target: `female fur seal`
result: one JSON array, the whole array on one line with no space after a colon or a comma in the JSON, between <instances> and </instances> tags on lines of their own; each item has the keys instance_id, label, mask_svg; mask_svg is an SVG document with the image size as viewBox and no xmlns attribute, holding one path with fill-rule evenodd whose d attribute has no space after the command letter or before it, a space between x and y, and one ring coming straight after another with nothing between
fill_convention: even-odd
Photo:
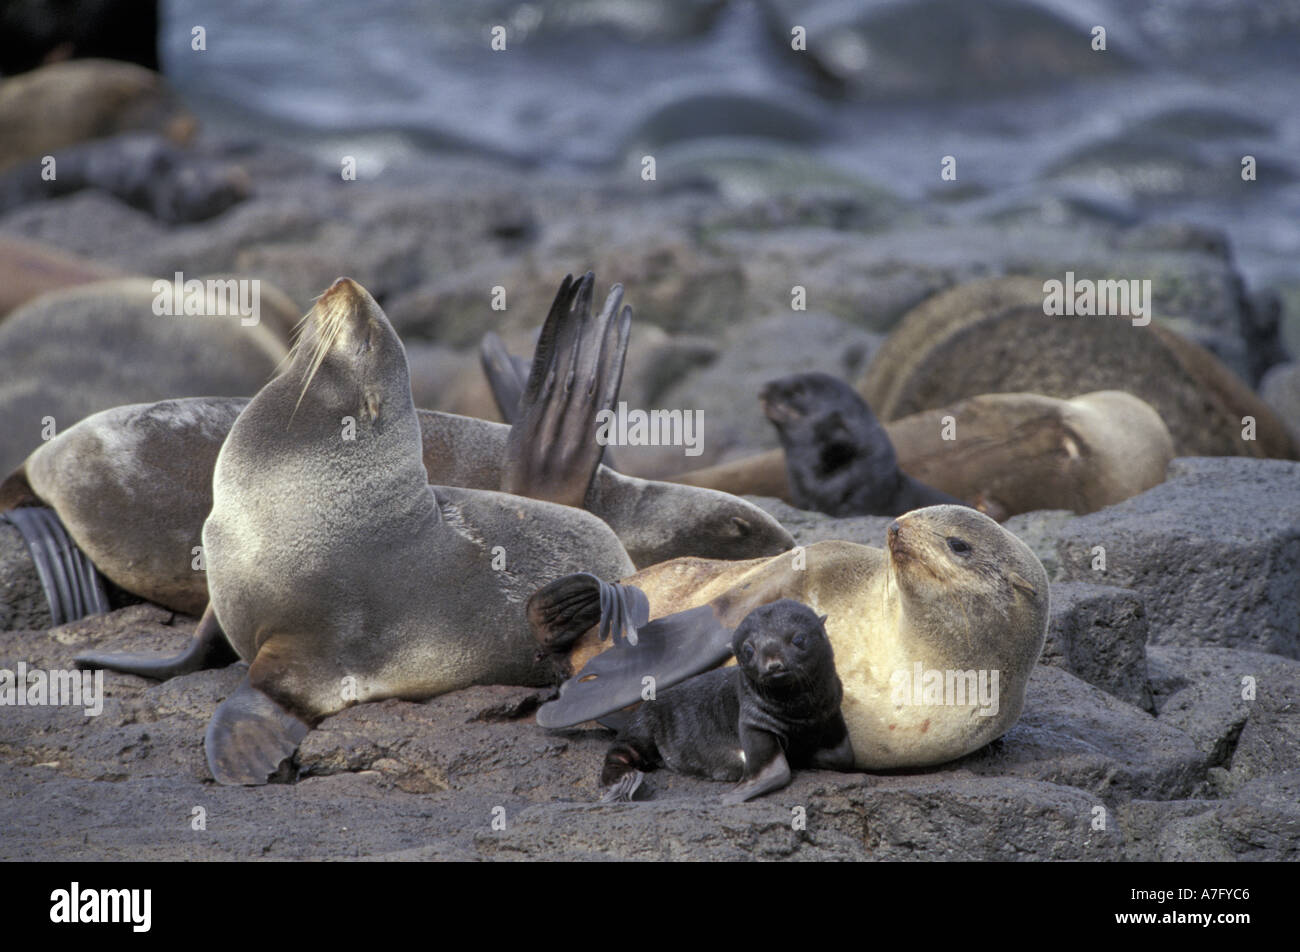
<instances>
[{"instance_id":1,"label":"female fur seal","mask_svg":"<svg viewBox=\"0 0 1300 952\"><path fill-rule=\"evenodd\" d=\"M855 761L840 707L843 692L822 618L794 600L782 599L752 610L738 627L730 647L738 666L713 670L689 679L640 705L607 753L601 775L605 801L630 800L642 781L643 771L664 764L672 770L722 781L744 781L721 799L726 805L743 802L789 784L792 766L852 770Z\"/></svg>"},{"instance_id":2,"label":"female fur seal","mask_svg":"<svg viewBox=\"0 0 1300 952\"><path fill-rule=\"evenodd\" d=\"M802 509L819 511L835 516L872 515L895 515L928 505L963 504L960 499L918 481L901 470L891 439L863 399L845 382L823 372L791 375L766 383L760 395L764 411L780 436L794 505Z\"/></svg>"},{"instance_id":3,"label":"female fur seal","mask_svg":"<svg viewBox=\"0 0 1300 952\"><path fill-rule=\"evenodd\" d=\"M528 619L544 649L569 652L574 667L586 665L562 686L559 699L541 707L536 718L541 726L565 728L638 702L644 677L653 677L659 690L725 661L736 625L756 606L790 597L828 616L827 629L844 692L842 707L857 767L865 769L924 766L944 762L971 752L1007 732L1020 714L1030 673L1042 649L1048 621L1048 575L1029 547L984 514L962 506L934 506L906 513L889 526L886 551L841 541L827 541L775 557L741 562L680 559L652 567L612 586L585 575L560 578L529 599ZM602 654L597 624L615 633L613 646Z\"/></svg>"}]
</instances>

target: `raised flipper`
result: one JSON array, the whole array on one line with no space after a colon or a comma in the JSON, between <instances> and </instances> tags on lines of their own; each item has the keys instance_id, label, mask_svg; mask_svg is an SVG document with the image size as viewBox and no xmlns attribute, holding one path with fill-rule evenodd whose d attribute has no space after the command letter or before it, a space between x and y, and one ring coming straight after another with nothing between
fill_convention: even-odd
<instances>
[{"instance_id":1,"label":"raised flipper","mask_svg":"<svg viewBox=\"0 0 1300 952\"><path fill-rule=\"evenodd\" d=\"M480 346L481 363L499 412L504 422L513 426L520 421L521 414L520 404L530 372L530 365L523 358L510 354L503 340L493 331L485 334ZM611 449L606 445L600 463L612 469L618 469Z\"/></svg>"},{"instance_id":2,"label":"raised flipper","mask_svg":"<svg viewBox=\"0 0 1300 952\"><path fill-rule=\"evenodd\" d=\"M256 687L245 677L235 692L219 705L208 726L205 736L205 749L209 766L215 779L223 785L263 785L278 771L282 762L293 754L301 740L311 729L310 725L296 717Z\"/></svg>"},{"instance_id":3,"label":"raised flipper","mask_svg":"<svg viewBox=\"0 0 1300 952\"><path fill-rule=\"evenodd\" d=\"M114 654L89 652L76 656L74 663L81 669L106 669L160 680L164 680L197 671L226 666L240 659L222 632L210 603L198 624L191 642L184 652L175 656L165 656L154 653L124 653Z\"/></svg>"},{"instance_id":4,"label":"raised flipper","mask_svg":"<svg viewBox=\"0 0 1300 952\"><path fill-rule=\"evenodd\" d=\"M711 604L657 619L639 629L637 644L625 640L592 658L579 673L562 684L559 698L542 706L537 712L537 723L544 727L567 727L598 718L641 700L647 677L652 677L655 691L661 691L717 665L730 655L733 630L724 626Z\"/></svg>"},{"instance_id":5,"label":"raised flipper","mask_svg":"<svg viewBox=\"0 0 1300 952\"><path fill-rule=\"evenodd\" d=\"M591 298L594 278L590 271L576 283L567 275L548 315L537 344L531 371L519 404L519 416L508 437L503 472L502 491L581 508L605 449L595 438L599 411L613 409L620 387L630 330L631 308L621 306L622 286L614 285L598 318L591 318Z\"/></svg>"},{"instance_id":6,"label":"raised flipper","mask_svg":"<svg viewBox=\"0 0 1300 952\"><path fill-rule=\"evenodd\" d=\"M480 345L480 356L483 369L502 419L508 424L514 425L520 419L520 401L525 389L530 366L523 359L510 354L501 338L495 332L487 332Z\"/></svg>"},{"instance_id":7,"label":"raised flipper","mask_svg":"<svg viewBox=\"0 0 1300 952\"><path fill-rule=\"evenodd\" d=\"M43 506L25 506L5 513L0 517L13 523L24 538L32 557L50 609L52 623L57 626L94 614L108 612L110 608L101 577L91 560L76 546L54 510Z\"/></svg>"}]
</instances>

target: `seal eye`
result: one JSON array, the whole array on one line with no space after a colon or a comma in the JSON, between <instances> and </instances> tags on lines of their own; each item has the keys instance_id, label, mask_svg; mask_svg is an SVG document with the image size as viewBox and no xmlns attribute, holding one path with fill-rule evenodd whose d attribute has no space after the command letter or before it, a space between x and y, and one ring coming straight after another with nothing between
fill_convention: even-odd
<instances>
[{"instance_id":1,"label":"seal eye","mask_svg":"<svg viewBox=\"0 0 1300 952\"><path fill-rule=\"evenodd\" d=\"M741 653L741 661L748 664L753 659L755 652L754 646L751 643L747 642L742 646Z\"/></svg>"},{"instance_id":2,"label":"seal eye","mask_svg":"<svg viewBox=\"0 0 1300 952\"><path fill-rule=\"evenodd\" d=\"M955 537L948 537L946 540L951 551L959 555L968 555L971 551L971 546L961 538Z\"/></svg>"},{"instance_id":3,"label":"seal eye","mask_svg":"<svg viewBox=\"0 0 1300 952\"><path fill-rule=\"evenodd\" d=\"M797 648L803 648L807 642L804 633L800 632L795 635L792 639L792 644Z\"/></svg>"}]
</instances>

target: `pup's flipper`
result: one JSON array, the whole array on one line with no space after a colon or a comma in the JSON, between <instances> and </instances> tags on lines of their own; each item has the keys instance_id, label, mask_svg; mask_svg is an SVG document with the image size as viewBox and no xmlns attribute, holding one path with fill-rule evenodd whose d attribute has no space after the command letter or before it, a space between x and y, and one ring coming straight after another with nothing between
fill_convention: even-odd
<instances>
[{"instance_id":1,"label":"pup's flipper","mask_svg":"<svg viewBox=\"0 0 1300 952\"><path fill-rule=\"evenodd\" d=\"M526 614L536 639L548 653L564 653L584 633L599 622L598 638L602 641L612 635L616 644L625 641L633 645L638 644L638 630L649 621L649 603L646 594L635 586L606 582L589 573L575 573L561 578L541 588L531 596L526 606Z\"/></svg>"},{"instance_id":2,"label":"pup's flipper","mask_svg":"<svg viewBox=\"0 0 1300 952\"><path fill-rule=\"evenodd\" d=\"M219 705L208 726L205 736L205 750L209 766L215 779L223 785L263 785L278 771L282 762L293 754L301 740L311 729L310 725L295 716L257 688L245 677L235 692Z\"/></svg>"},{"instance_id":3,"label":"pup's flipper","mask_svg":"<svg viewBox=\"0 0 1300 952\"><path fill-rule=\"evenodd\" d=\"M591 317L591 300L594 278L590 271L576 282L566 275L539 337L529 378L519 402L519 419L511 426L504 462L502 491L581 508L605 448L596 441L597 415L603 410L613 410L620 388L630 330L631 308L621 306L622 286L614 285L599 316Z\"/></svg>"},{"instance_id":4,"label":"pup's flipper","mask_svg":"<svg viewBox=\"0 0 1300 952\"><path fill-rule=\"evenodd\" d=\"M717 665L730 655L733 630L723 625L712 605L705 605L657 619L639 629L637 644L616 641L615 646L593 657L579 673L562 684L559 698L542 706L537 712L537 724L546 727L567 727L600 717L642 700L647 678L652 678L654 690L658 692Z\"/></svg>"},{"instance_id":5,"label":"pup's flipper","mask_svg":"<svg viewBox=\"0 0 1300 952\"><path fill-rule=\"evenodd\" d=\"M606 789L601 798L601 803L618 802L631 802L644 779L644 773L638 769L625 774L615 783Z\"/></svg>"},{"instance_id":6,"label":"pup's flipper","mask_svg":"<svg viewBox=\"0 0 1300 952\"><path fill-rule=\"evenodd\" d=\"M520 420L520 401L525 389L530 367L525 360L509 353L504 342L495 332L487 332L480 345L480 356L482 365L496 404L504 422L513 425Z\"/></svg>"},{"instance_id":7,"label":"pup's flipper","mask_svg":"<svg viewBox=\"0 0 1300 952\"><path fill-rule=\"evenodd\" d=\"M200 620L190 644L180 655L166 656L153 653L122 653L116 654L89 652L77 655L73 662L81 669L103 669L138 675L144 677L163 680L197 671L226 666L240 659L222 632L210 603Z\"/></svg>"},{"instance_id":8,"label":"pup's flipper","mask_svg":"<svg viewBox=\"0 0 1300 952\"><path fill-rule=\"evenodd\" d=\"M108 612L110 608L101 576L89 558L76 546L54 510L43 506L27 506L9 511L0 516L17 527L29 549L50 609L53 626L57 626L94 614Z\"/></svg>"}]
</instances>

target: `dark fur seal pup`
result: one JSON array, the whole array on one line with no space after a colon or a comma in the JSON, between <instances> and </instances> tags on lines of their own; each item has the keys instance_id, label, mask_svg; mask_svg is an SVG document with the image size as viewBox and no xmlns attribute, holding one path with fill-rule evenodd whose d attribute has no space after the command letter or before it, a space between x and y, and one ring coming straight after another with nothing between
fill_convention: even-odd
<instances>
[{"instance_id":1,"label":"dark fur seal pup","mask_svg":"<svg viewBox=\"0 0 1300 952\"><path fill-rule=\"evenodd\" d=\"M743 781L721 799L728 805L743 802L789 784L792 767L812 767L848 771L854 769L854 756L840 707L843 695L823 617L793 599L784 598L755 609L739 624L731 644L739 666L715 669L669 689L639 707L607 753L601 776L606 801L630 801L643 778L642 770L664 765L675 771L722 781Z\"/></svg>"},{"instance_id":2,"label":"dark fur seal pup","mask_svg":"<svg viewBox=\"0 0 1300 952\"><path fill-rule=\"evenodd\" d=\"M802 509L819 511L834 516L875 515L893 516L930 505L963 504L960 500L902 473L890 437L861 396L847 383L825 373L803 373L767 382L760 396L764 411L778 432L782 444L794 504Z\"/></svg>"}]
</instances>

